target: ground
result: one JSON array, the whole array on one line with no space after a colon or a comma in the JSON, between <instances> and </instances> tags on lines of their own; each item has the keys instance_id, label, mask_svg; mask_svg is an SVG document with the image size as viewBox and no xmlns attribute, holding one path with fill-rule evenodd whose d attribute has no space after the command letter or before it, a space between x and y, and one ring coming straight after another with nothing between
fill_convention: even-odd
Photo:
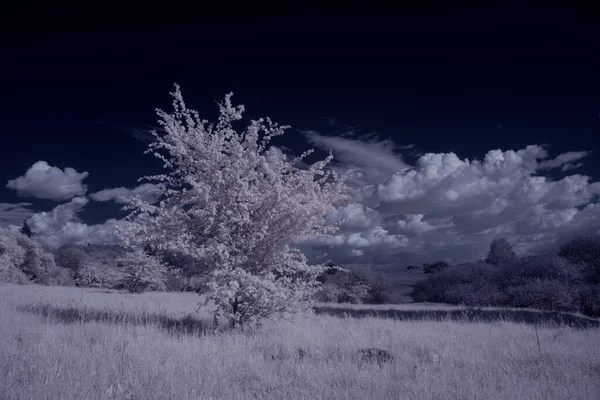
<instances>
[{"instance_id":1,"label":"ground","mask_svg":"<svg viewBox=\"0 0 600 400\"><path fill-rule=\"evenodd\" d=\"M206 310L198 309L198 296L191 293L150 293L135 295L106 290L2 284L0 289L0 387L5 399L358 399L596 399L600 388L600 329L494 321L474 322L455 320L402 320L373 317L356 318L325 315L268 323L260 330L249 333L233 332L216 335L206 332ZM378 363L359 358L361 349L379 348L393 356ZM409 310L438 309L444 311L462 309L457 307L428 305L404 305L386 308Z\"/></svg>"}]
</instances>

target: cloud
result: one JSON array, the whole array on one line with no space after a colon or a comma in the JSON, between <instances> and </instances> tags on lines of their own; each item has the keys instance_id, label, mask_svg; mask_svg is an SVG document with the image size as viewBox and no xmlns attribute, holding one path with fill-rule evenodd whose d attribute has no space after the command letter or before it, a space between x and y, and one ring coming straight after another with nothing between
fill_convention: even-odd
<instances>
[{"instance_id":1,"label":"cloud","mask_svg":"<svg viewBox=\"0 0 600 400\"><path fill-rule=\"evenodd\" d=\"M31 166L23 176L8 181L7 188L16 190L19 196L60 201L67 200L76 196L82 196L86 193L87 187L81 183L89 174L86 172L78 173L75 169L67 167L63 170L57 167L53 167L44 161L38 161Z\"/></svg>"},{"instance_id":2,"label":"cloud","mask_svg":"<svg viewBox=\"0 0 600 400\"><path fill-rule=\"evenodd\" d=\"M99 202L114 201L117 203L124 204L126 199L131 197L138 196L144 200L152 203L158 200L160 194L154 184L147 183L131 189L123 187L109 189L105 189L90 195L92 199Z\"/></svg>"},{"instance_id":3,"label":"cloud","mask_svg":"<svg viewBox=\"0 0 600 400\"><path fill-rule=\"evenodd\" d=\"M592 153L588 151L580 151L578 152L568 152L561 154L552 160L545 161L540 164L540 169L551 169L560 167L562 172L581 167L584 164L580 163L573 164L583 158L588 156Z\"/></svg>"},{"instance_id":4,"label":"cloud","mask_svg":"<svg viewBox=\"0 0 600 400\"><path fill-rule=\"evenodd\" d=\"M88 243L105 244L119 243L115 232L115 227L120 223L118 220L110 219L101 224L93 225L88 225L80 221L77 215L85 206L90 201L83 197L75 197L70 202L59 205L50 211L37 213L28 218L28 222L36 240L51 247L57 247L69 243L75 243L84 244Z\"/></svg>"},{"instance_id":5,"label":"cloud","mask_svg":"<svg viewBox=\"0 0 600 400\"><path fill-rule=\"evenodd\" d=\"M334 261L350 263L377 263L403 265L441 260L453 262L464 262L485 256L494 237L505 236L515 245L515 250L522 254L551 251L563 241L577 235L596 234L600 225L600 183L592 181L590 177L578 174L568 175L557 181L539 174L552 169L568 171L576 167L579 161L591 153L586 151L562 153L550 159L544 146L533 145L517 150L490 150L480 159L465 159L454 153L425 153L412 165L406 165L400 153L403 149L392 144L358 138L331 138L310 132L308 140L322 148L336 148L339 155L337 168L343 169L360 165L369 170L363 183L372 185L376 189L362 203L348 206L329 212L325 220L334 221L350 218L333 237L302 238L297 245L315 257L325 251Z\"/></svg>"},{"instance_id":6,"label":"cloud","mask_svg":"<svg viewBox=\"0 0 600 400\"><path fill-rule=\"evenodd\" d=\"M30 209L31 203L19 203L15 204L7 203L0 203L0 227L5 227L16 226L20 227L25 220L35 213Z\"/></svg>"},{"instance_id":7,"label":"cloud","mask_svg":"<svg viewBox=\"0 0 600 400\"><path fill-rule=\"evenodd\" d=\"M302 131L309 143L322 150L328 151L332 151L338 168L346 169L353 168L360 168L364 175L363 179L371 183L384 181L394 174L405 170L410 167L394 151L396 147L390 140L379 140L375 134L365 135L356 139L352 138L356 135L352 132L347 132L345 137L326 136L314 131Z\"/></svg>"}]
</instances>

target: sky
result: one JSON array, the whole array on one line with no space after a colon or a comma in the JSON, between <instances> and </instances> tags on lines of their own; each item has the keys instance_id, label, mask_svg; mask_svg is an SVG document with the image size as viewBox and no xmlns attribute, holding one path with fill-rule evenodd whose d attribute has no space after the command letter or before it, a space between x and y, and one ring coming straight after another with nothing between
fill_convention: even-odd
<instances>
[{"instance_id":1,"label":"sky","mask_svg":"<svg viewBox=\"0 0 600 400\"><path fill-rule=\"evenodd\" d=\"M312 147L322 159L331 149L336 170L360 167L365 176L353 185L374 187L372 193L326 215L327 221L352 217L333 238L309 238L298 244L313 260L330 259L342 263L409 265L439 260L462 262L484 257L493 237L507 237L519 254L546 253L573 236L600 234L600 76L600 55L594 39L598 33L590 11L573 9L462 8L371 13L364 10L238 9L196 12L180 9L98 9L21 6L9 7L0 22L0 133L0 227L14 229L27 219L38 240L54 247L69 243L114 243L114 228L124 215L120 198L133 194L154 197L152 186L137 179L161 170L153 156L143 154L157 119L155 108L169 109L174 82L180 85L187 104L209 120L219 115L216 102L232 91L234 103L246 105L245 120L267 116L292 128L273 145L295 156Z\"/></svg>"}]
</instances>

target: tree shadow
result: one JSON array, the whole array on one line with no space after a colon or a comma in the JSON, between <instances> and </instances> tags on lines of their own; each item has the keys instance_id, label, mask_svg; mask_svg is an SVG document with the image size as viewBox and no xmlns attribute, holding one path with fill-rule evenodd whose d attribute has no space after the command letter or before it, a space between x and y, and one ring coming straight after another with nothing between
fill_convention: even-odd
<instances>
[{"instance_id":1,"label":"tree shadow","mask_svg":"<svg viewBox=\"0 0 600 400\"><path fill-rule=\"evenodd\" d=\"M18 306L16 311L40 316L45 320L56 323L71 324L79 324L93 322L97 322L116 325L143 326L153 326L164 330L170 334L178 336L188 335L189 336L204 336L212 334L215 332L213 324L209 320L195 318L191 315L186 315L178 318L169 316L162 314L144 313L129 313L115 310L107 311L94 309L83 307L59 307L48 304L37 304L39 305Z\"/></svg>"},{"instance_id":2,"label":"tree shadow","mask_svg":"<svg viewBox=\"0 0 600 400\"><path fill-rule=\"evenodd\" d=\"M399 310L395 309L381 310L322 307L314 307L315 313L336 316L348 316L356 318L370 317L417 321L432 320L440 321L449 320L465 322L481 322L490 323L503 321L529 324L533 325L566 326L583 329L600 327L600 321L566 313L546 311L520 310L495 310L475 309L453 310Z\"/></svg>"}]
</instances>

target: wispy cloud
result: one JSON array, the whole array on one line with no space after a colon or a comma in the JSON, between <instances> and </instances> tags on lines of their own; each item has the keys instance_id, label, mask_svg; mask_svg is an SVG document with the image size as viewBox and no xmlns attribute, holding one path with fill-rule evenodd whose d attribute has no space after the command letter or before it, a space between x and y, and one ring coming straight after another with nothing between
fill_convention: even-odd
<instances>
[{"instance_id":1,"label":"wispy cloud","mask_svg":"<svg viewBox=\"0 0 600 400\"><path fill-rule=\"evenodd\" d=\"M33 205L30 203L18 203L14 204L8 203L0 203L0 227L7 227L12 225L19 226L28 218L35 213L30 207Z\"/></svg>"},{"instance_id":2,"label":"wispy cloud","mask_svg":"<svg viewBox=\"0 0 600 400\"><path fill-rule=\"evenodd\" d=\"M101 190L90 195L90 198L96 201L100 202L113 201L117 203L124 204L128 198L135 197L139 197L146 201L153 203L158 199L159 195L157 188L154 184L146 183L131 189L123 187L114 188Z\"/></svg>"}]
</instances>

